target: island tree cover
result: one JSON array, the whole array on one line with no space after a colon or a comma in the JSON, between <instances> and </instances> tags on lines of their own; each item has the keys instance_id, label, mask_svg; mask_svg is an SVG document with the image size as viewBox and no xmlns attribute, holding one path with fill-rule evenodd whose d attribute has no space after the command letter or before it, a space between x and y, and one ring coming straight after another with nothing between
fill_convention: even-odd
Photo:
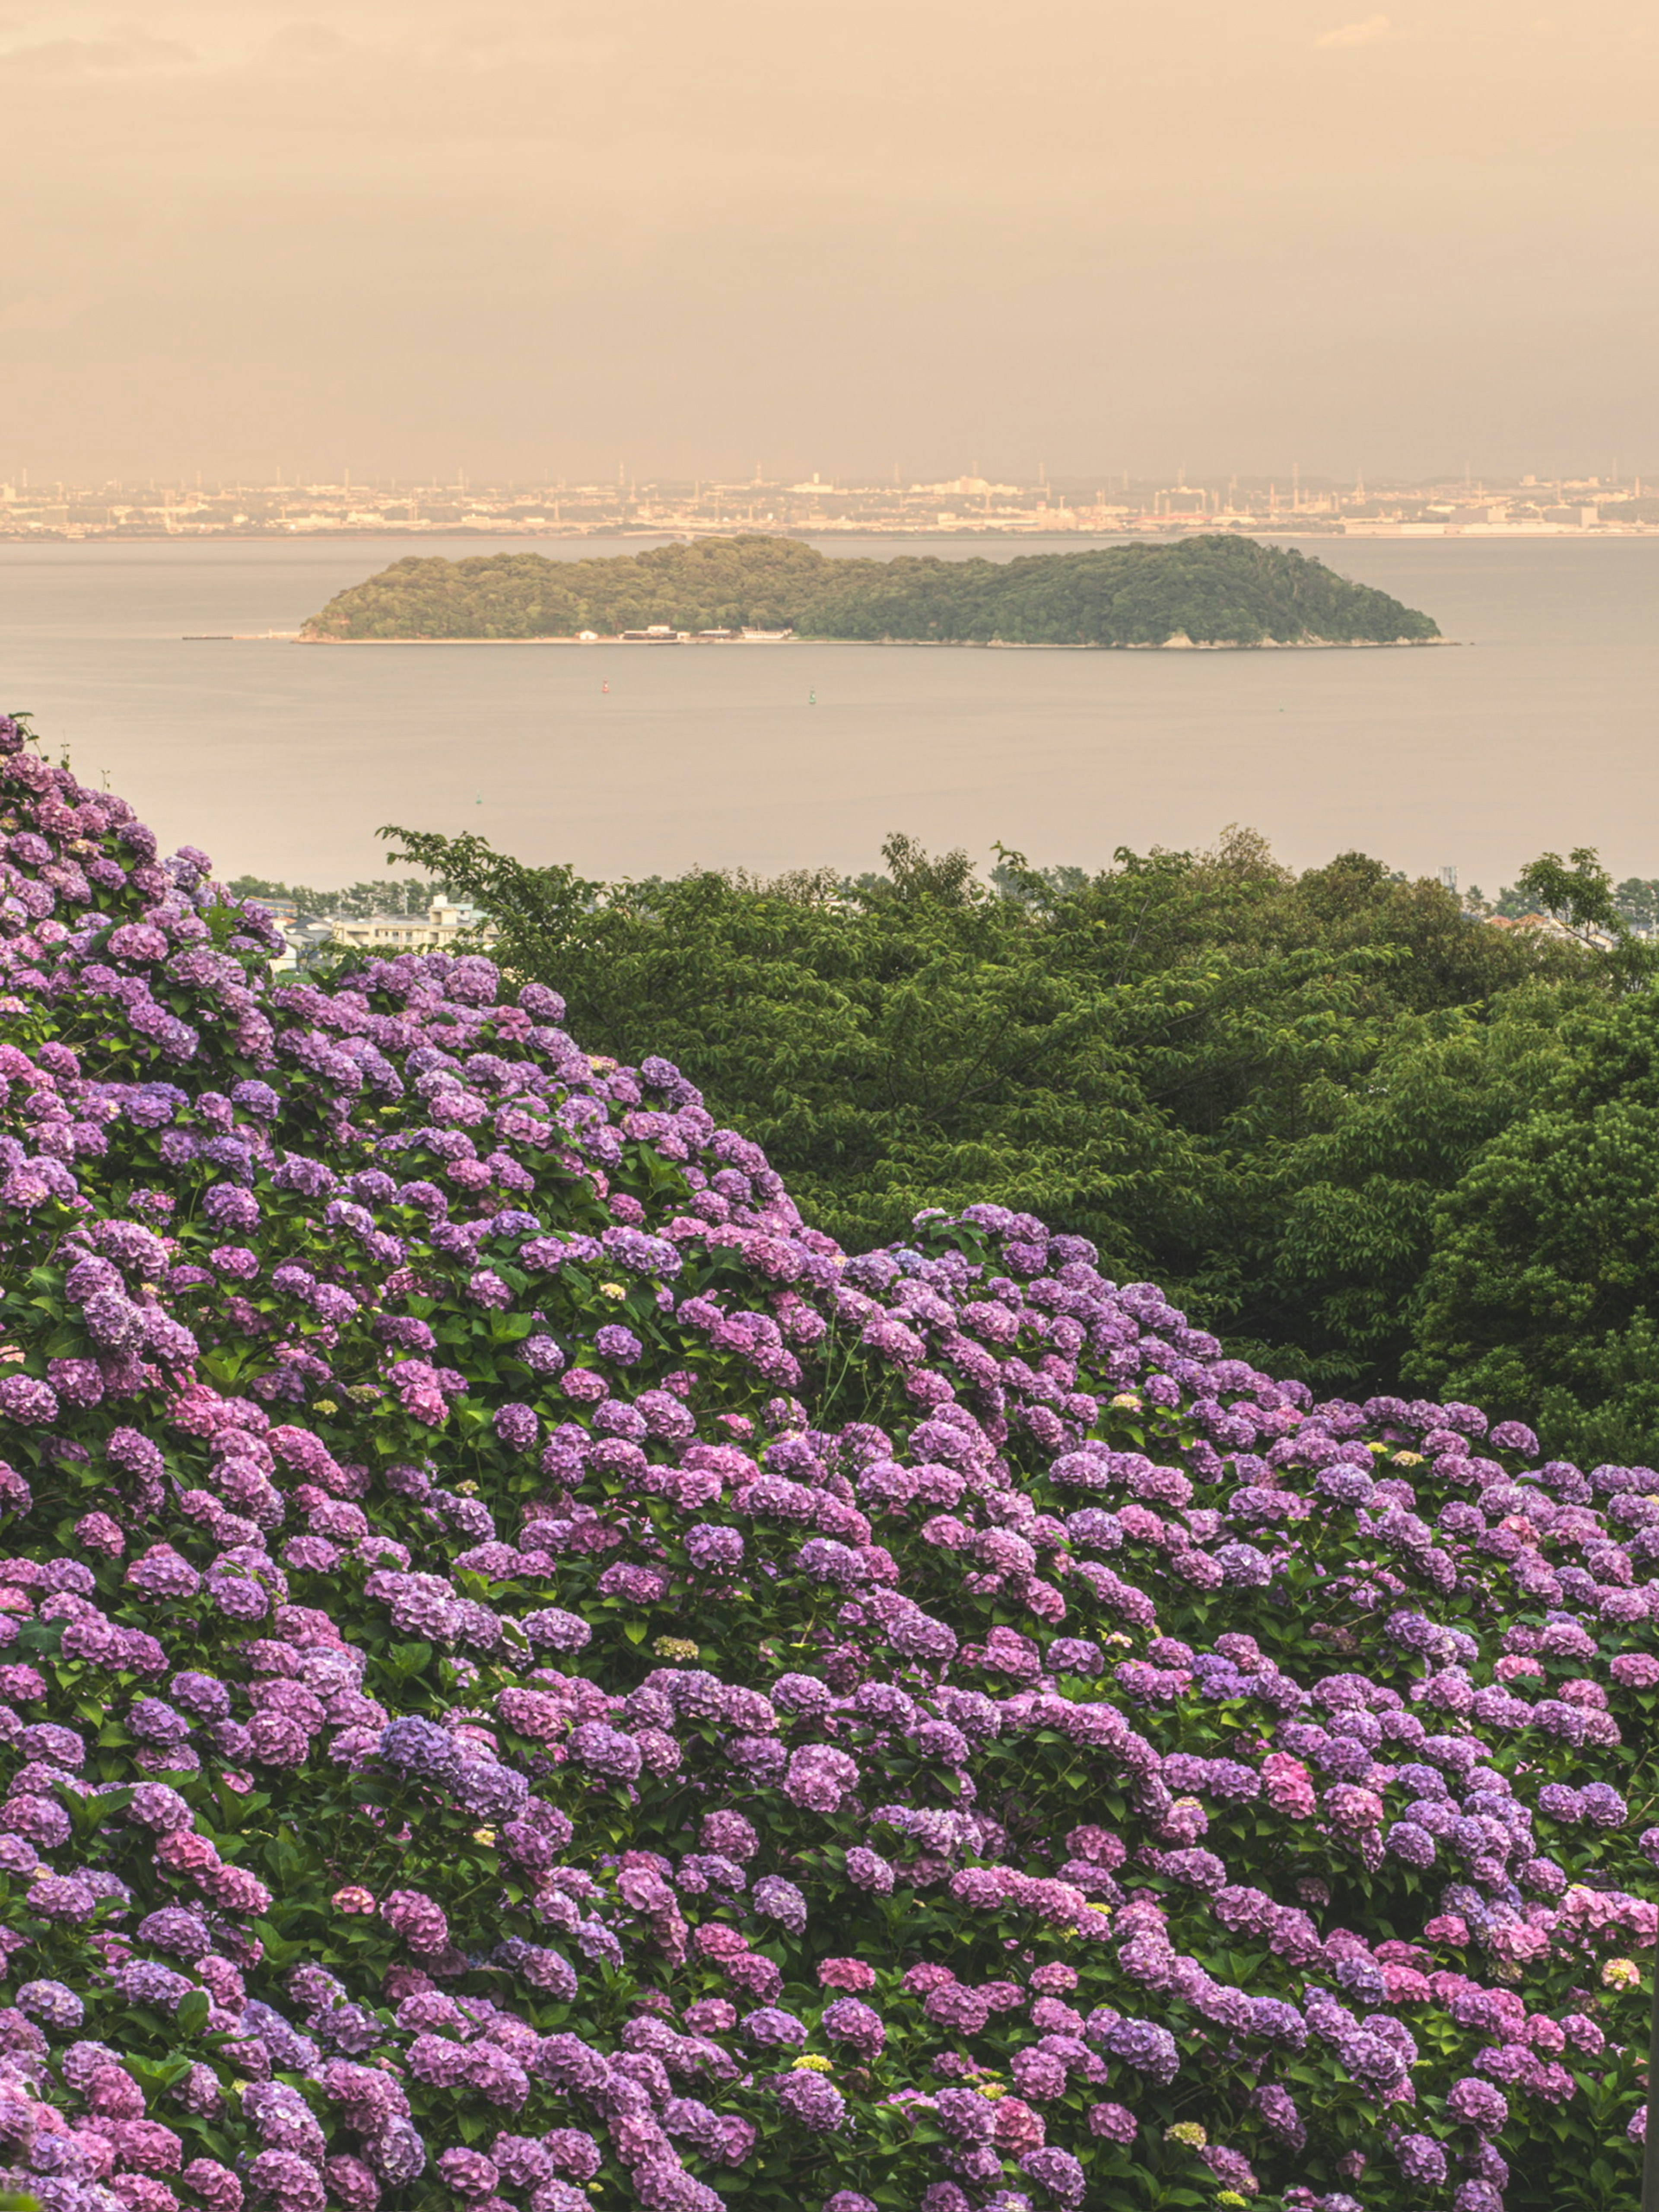
<instances>
[{"instance_id":1,"label":"island tree cover","mask_svg":"<svg viewBox=\"0 0 1659 2212\"><path fill-rule=\"evenodd\" d=\"M1 1317L0 1624L1 2180L57 2212L1623 2212L1632 2198L1656 1910L1659 1474L1541 1460L1533 1433L1459 1401L1326 1398L1233 1356L1147 1282L1116 1283L1088 1239L988 1201L925 1215L885 1249L851 1253L804 1222L779 1172L659 1054L626 1066L577 1042L556 993L477 956L361 959L324 981L273 978L270 931L188 848L166 862L125 804L43 761L0 724L7 896L0 925ZM1321 1032L1287 969L1272 1023Z\"/></svg>"},{"instance_id":2,"label":"island tree cover","mask_svg":"<svg viewBox=\"0 0 1659 2212\"><path fill-rule=\"evenodd\" d=\"M993 561L906 556L887 561L831 557L789 538L750 535L666 545L635 555L564 562L527 552L448 560L410 556L340 594L304 627L310 639L566 637L670 625L679 630L792 628L799 636L846 640L1134 647L1161 646L1181 635L1200 644L1425 641L1439 636L1433 621L1377 590L1350 582L1303 554L1225 536L1200 536L1168 547L1132 546Z\"/></svg>"},{"instance_id":3,"label":"island tree cover","mask_svg":"<svg viewBox=\"0 0 1659 2212\"><path fill-rule=\"evenodd\" d=\"M599 885L564 867L528 869L485 843L394 832L405 853L492 913L512 970L560 984L581 1034L626 1060L655 1042L698 1074L717 1108L763 1140L811 1219L850 1244L893 1238L921 1208L986 1200L1039 1214L1096 1242L1111 1273L1159 1279L1249 1351L1347 1390L1452 1387L1537 1425L1562 1451L1659 1457L1659 1241L1655 1238L1656 1004L1646 950L1626 935L1594 854L1545 855L1524 873L1528 901L1582 936L1504 933L1463 912L1451 892L1354 854L1296 876L1249 833L1232 833L1211 854L1121 851L1108 871L1036 870L1013 854L987 884L961 854L933 860L908 838L889 842L887 873L848 884L827 871L767 884L706 871L670 881Z\"/></svg>"}]
</instances>

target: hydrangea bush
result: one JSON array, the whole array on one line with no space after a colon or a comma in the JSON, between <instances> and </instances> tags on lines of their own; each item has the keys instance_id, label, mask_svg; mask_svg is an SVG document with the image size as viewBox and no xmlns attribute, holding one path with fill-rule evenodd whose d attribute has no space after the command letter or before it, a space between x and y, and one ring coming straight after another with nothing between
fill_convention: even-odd
<instances>
[{"instance_id":1,"label":"hydrangea bush","mask_svg":"<svg viewBox=\"0 0 1659 2212\"><path fill-rule=\"evenodd\" d=\"M1659 1652L1659 1473L1540 1462L1534 1437L1464 1405L1328 1402L1229 1358L1149 1285L1106 1281L1087 1243L994 1207L921 1219L906 1245L851 1257L806 1225L757 1147L715 1122L675 1067L586 1057L547 988L510 988L486 958L406 955L312 982L273 977L268 918L225 897L192 849L166 860L125 803L80 786L0 722L0 1510L1 2179L55 2212L650 2207L650 2212L1008 2212L1265 2203L1339 2212L1612 2205L1632 2184L1659 1827L1648 1826Z\"/></svg>"}]
</instances>

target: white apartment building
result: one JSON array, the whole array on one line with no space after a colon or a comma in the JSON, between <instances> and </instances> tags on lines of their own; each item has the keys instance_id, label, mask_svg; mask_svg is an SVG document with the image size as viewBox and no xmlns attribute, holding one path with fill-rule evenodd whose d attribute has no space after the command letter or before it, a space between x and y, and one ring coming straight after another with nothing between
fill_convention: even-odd
<instances>
[{"instance_id":1,"label":"white apartment building","mask_svg":"<svg viewBox=\"0 0 1659 2212\"><path fill-rule=\"evenodd\" d=\"M449 949L462 937L482 936L488 942L498 933L479 908L468 903L434 898L425 916L388 915L358 917L335 915L301 921L283 916L281 922L286 945L272 965L279 973L308 966L319 954L332 949L363 949L393 957L401 952L421 952Z\"/></svg>"},{"instance_id":2,"label":"white apartment building","mask_svg":"<svg viewBox=\"0 0 1659 2212\"><path fill-rule=\"evenodd\" d=\"M490 939L497 933L485 921L482 910L471 905L434 897L426 916L380 915L360 918L327 917L331 945L392 952L447 950L462 937L481 933Z\"/></svg>"}]
</instances>

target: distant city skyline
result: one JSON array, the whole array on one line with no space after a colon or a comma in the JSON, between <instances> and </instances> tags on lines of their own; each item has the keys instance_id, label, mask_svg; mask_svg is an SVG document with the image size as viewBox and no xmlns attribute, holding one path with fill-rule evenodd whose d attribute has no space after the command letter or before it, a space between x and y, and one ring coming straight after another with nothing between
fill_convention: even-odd
<instances>
[{"instance_id":1,"label":"distant city skyline","mask_svg":"<svg viewBox=\"0 0 1659 2212\"><path fill-rule=\"evenodd\" d=\"M470 483L464 470L443 483L368 478L228 485L196 472L185 483L77 485L66 482L0 481L0 540L87 537L362 535L569 538L775 531L827 536L1166 535L1210 529L1264 535L1482 534L1507 537L1659 533L1659 503L1639 475L1452 480L1406 484L1307 477L1293 464L1287 483L1276 477L1164 478L1040 477L1024 483L974 476L860 483L825 478L653 481L632 478L623 465L614 482Z\"/></svg>"}]
</instances>

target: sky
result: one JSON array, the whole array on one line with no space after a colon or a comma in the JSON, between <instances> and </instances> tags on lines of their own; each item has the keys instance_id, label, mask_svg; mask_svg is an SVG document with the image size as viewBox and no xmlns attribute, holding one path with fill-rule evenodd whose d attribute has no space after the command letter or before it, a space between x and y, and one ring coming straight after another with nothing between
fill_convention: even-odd
<instances>
[{"instance_id":1,"label":"sky","mask_svg":"<svg viewBox=\"0 0 1659 2212\"><path fill-rule=\"evenodd\" d=\"M1659 473L1649 389L1656 335L1658 0L0 0L7 179L0 233L0 478L254 480L612 478L878 477L1222 474Z\"/></svg>"}]
</instances>

